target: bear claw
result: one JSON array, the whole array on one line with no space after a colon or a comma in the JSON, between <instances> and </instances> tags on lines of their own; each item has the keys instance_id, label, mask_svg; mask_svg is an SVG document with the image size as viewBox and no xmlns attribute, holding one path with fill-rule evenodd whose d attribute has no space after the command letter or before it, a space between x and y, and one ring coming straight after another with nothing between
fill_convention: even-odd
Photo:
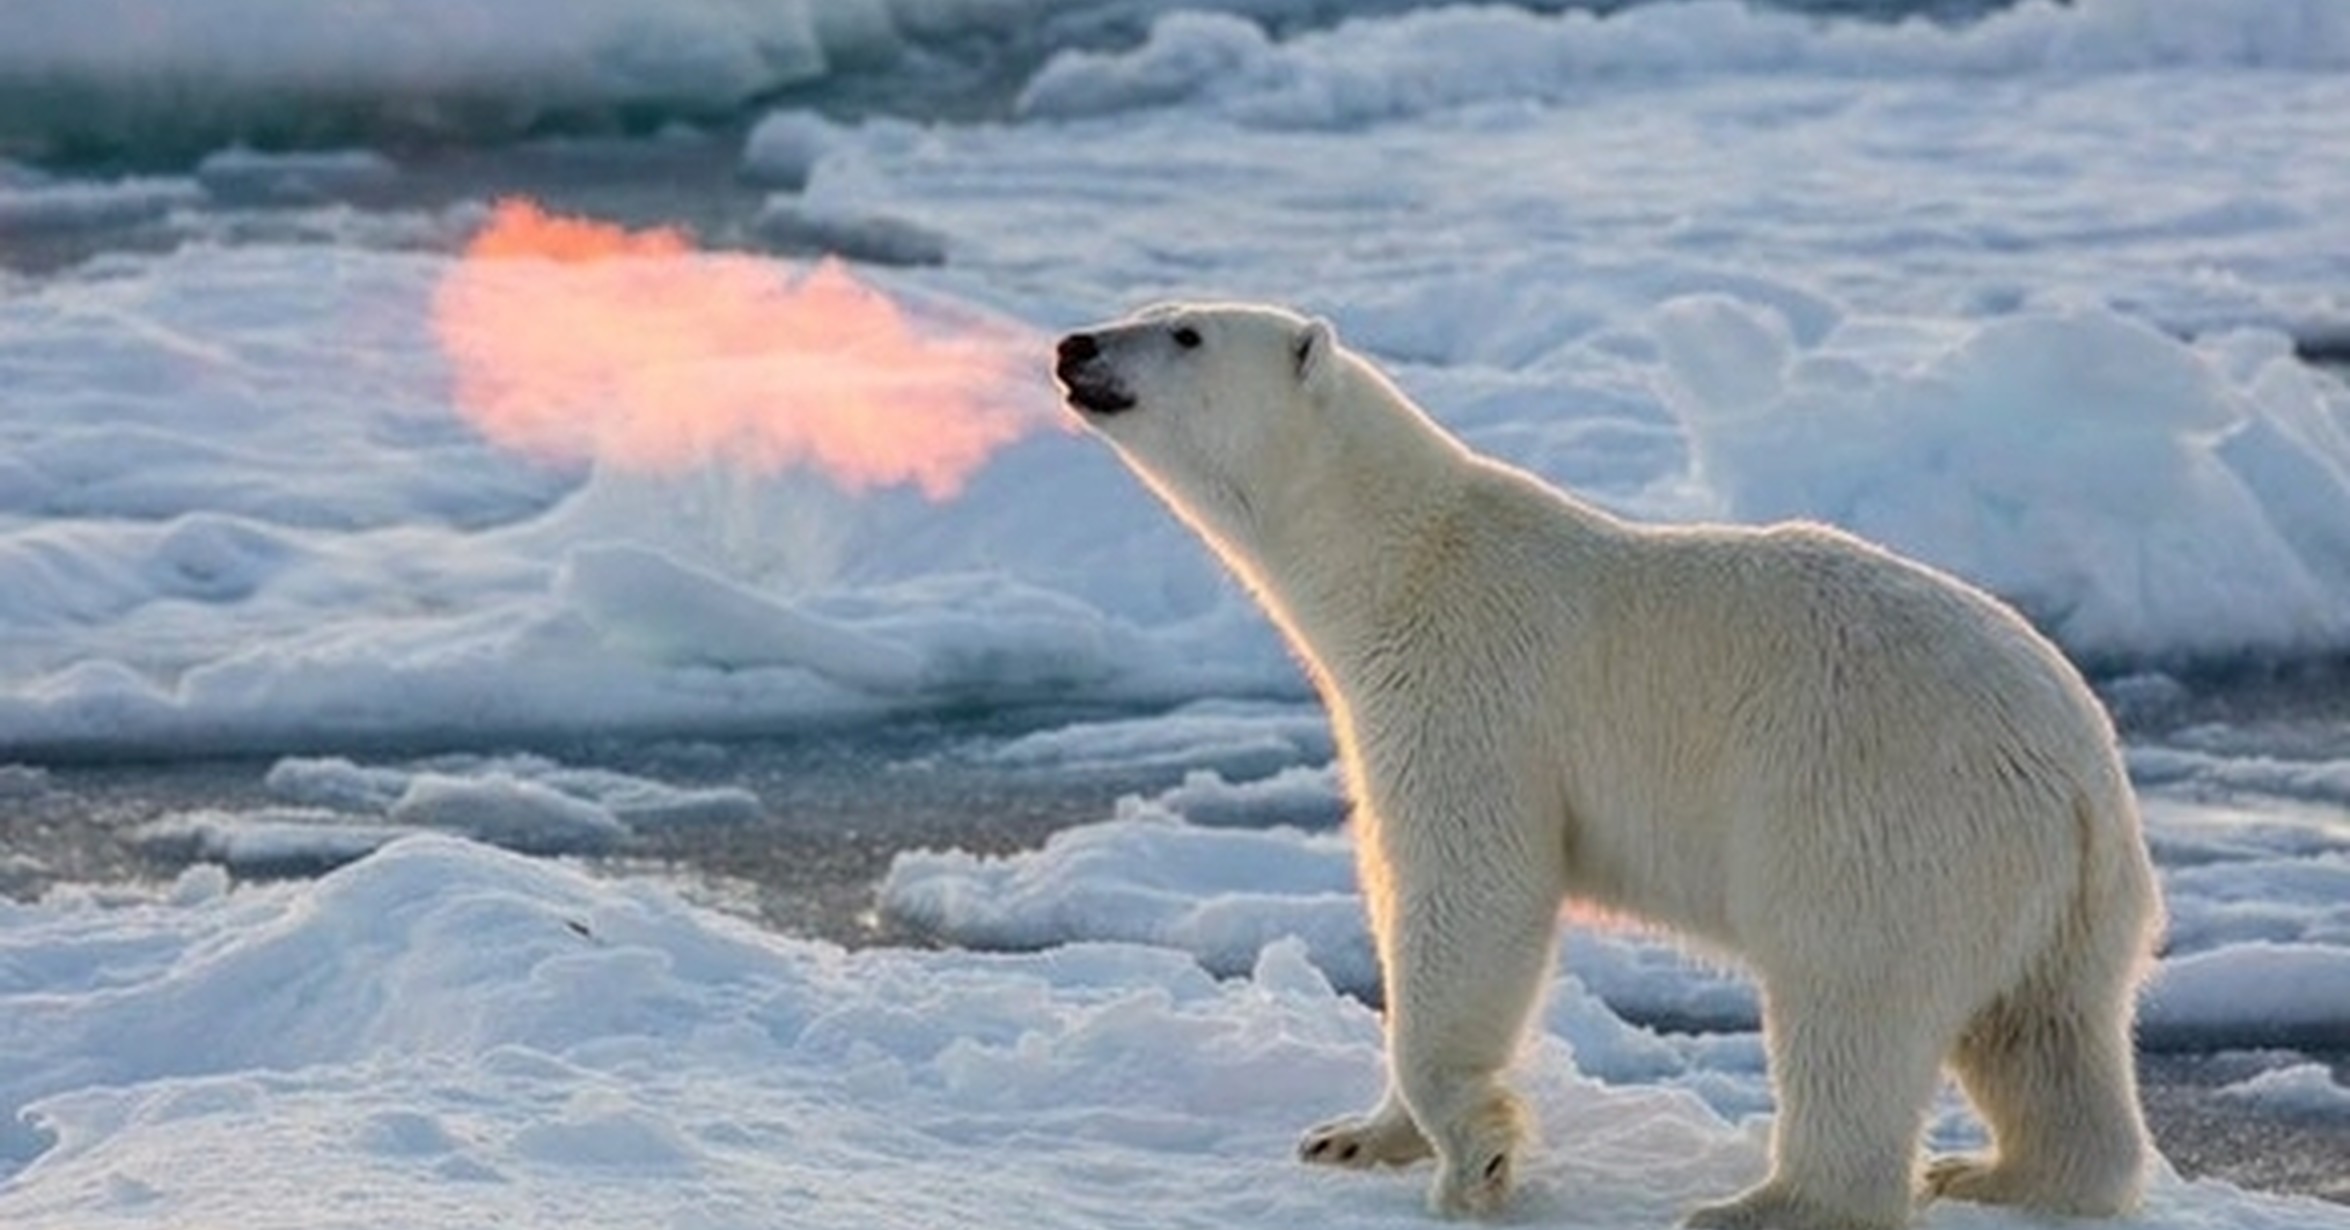
<instances>
[{"instance_id":1,"label":"bear claw","mask_svg":"<svg viewBox=\"0 0 2350 1230\"><path fill-rule=\"evenodd\" d=\"M1431 1150L1422 1135L1407 1122L1400 1127L1372 1118L1334 1121L1313 1128L1299 1141L1297 1156L1304 1163L1362 1169L1378 1165L1403 1165L1429 1156Z\"/></svg>"},{"instance_id":2,"label":"bear claw","mask_svg":"<svg viewBox=\"0 0 2350 1230\"><path fill-rule=\"evenodd\" d=\"M1491 1157L1473 1171L1475 1179L1461 1183L1450 1173L1440 1174L1431 1196L1431 1204L1438 1214L1449 1217L1490 1217L1500 1212L1507 1203L1514 1185L1510 1157L1506 1152Z\"/></svg>"}]
</instances>

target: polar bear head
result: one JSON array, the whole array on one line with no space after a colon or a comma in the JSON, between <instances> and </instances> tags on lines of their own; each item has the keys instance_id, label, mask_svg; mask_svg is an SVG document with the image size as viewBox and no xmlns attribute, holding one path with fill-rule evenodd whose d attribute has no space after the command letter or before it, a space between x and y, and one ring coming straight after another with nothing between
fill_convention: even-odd
<instances>
[{"instance_id":1,"label":"polar bear head","mask_svg":"<svg viewBox=\"0 0 2350 1230\"><path fill-rule=\"evenodd\" d=\"M1229 304L1153 306L1120 320L1074 332L1059 342L1055 372L1070 404L1164 499L1210 534L1227 542L1249 539L1247 523L1266 514L1275 494L1308 478L1317 458L1327 452L1324 419L1343 361L1330 325L1280 308Z\"/></svg>"}]
</instances>

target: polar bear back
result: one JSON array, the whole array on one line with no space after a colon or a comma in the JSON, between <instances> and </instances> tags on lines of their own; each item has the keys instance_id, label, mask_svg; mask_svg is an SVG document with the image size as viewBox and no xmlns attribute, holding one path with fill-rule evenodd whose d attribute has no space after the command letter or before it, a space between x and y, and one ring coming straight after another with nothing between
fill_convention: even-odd
<instances>
[{"instance_id":1,"label":"polar bear back","mask_svg":"<svg viewBox=\"0 0 2350 1230\"><path fill-rule=\"evenodd\" d=\"M1969 585L1824 526L1644 528L1614 521L1506 467L1464 457L1478 471L1442 540L1402 562L1429 572L1420 589L1452 595L1460 636L1422 614L1414 653L1454 643L1465 657L1429 670L1467 681L1465 702L1494 709L1478 726L1524 742L1513 750L1555 789L1569 887L1579 896L1685 929L1756 957L1809 937L1774 938L1787 900L1832 899L1898 883L1908 899L1898 907L1853 901L1850 916L1885 920L1881 943L1916 947L1912 928L1982 927L1994 915L2016 962L2041 945L2084 890L2094 849L2138 840L2109 726L2077 675L2030 625ZM1369 700L1359 720L1375 730L1382 722L1377 689L1348 689L1338 665L1340 694ZM1504 676L1477 659L1498 654L1514 664Z\"/></svg>"}]
</instances>

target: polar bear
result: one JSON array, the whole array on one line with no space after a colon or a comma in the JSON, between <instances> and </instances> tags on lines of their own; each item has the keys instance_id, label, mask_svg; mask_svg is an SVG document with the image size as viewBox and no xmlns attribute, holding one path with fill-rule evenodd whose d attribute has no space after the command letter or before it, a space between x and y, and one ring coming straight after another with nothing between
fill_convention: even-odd
<instances>
[{"instance_id":1,"label":"polar bear","mask_svg":"<svg viewBox=\"0 0 2350 1230\"><path fill-rule=\"evenodd\" d=\"M2159 897L2110 724L2075 670L2010 608L1950 577L1821 525L1648 527L1630 524L1464 447L1317 319L1250 305L1167 305L1061 339L1055 371L1072 407L1236 572L1295 646L1329 708L1354 804L1361 881L1384 980L1389 1087L1368 1114L1312 1128L1298 1147L1305 1162L1355 1167L1436 1159L1430 1202L1439 1214L1493 1214L1509 1195L1529 1116L1501 1079L1552 965L1559 908L1570 897L1657 923L1741 960L1759 979L1776 1107L1769 1175L1752 1190L1690 1214L1691 1227L1890 1228L1906 1223L1918 1192L2079 1215L2117 1214L2135 1203L2149 1154L2132 1068L2132 1006L2159 921ZM1917 1164L1922 1120L1946 1062L1994 1133L1991 1153Z\"/></svg>"}]
</instances>

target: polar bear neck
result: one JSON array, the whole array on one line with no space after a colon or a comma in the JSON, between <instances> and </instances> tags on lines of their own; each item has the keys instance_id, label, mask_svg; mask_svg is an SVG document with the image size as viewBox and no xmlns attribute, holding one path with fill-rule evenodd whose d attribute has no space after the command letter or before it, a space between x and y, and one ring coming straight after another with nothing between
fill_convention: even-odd
<instances>
[{"instance_id":1,"label":"polar bear neck","mask_svg":"<svg viewBox=\"0 0 2350 1230\"><path fill-rule=\"evenodd\" d=\"M1459 562L1446 559L1464 521L1481 515L1475 505L1499 487L1516 492L1534 489L1519 473L1480 457L1441 427L1372 364L1343 350L1340 363L1310 409L1318 416L1311 446L1281 460L1282 482L1252 493L1245 517L1202 529L1324 683L1393 635L1392 617L1433 581L1433 573ZM1597 529L1605 515L1566 500Z\"/></svg>"}]
</instances>

